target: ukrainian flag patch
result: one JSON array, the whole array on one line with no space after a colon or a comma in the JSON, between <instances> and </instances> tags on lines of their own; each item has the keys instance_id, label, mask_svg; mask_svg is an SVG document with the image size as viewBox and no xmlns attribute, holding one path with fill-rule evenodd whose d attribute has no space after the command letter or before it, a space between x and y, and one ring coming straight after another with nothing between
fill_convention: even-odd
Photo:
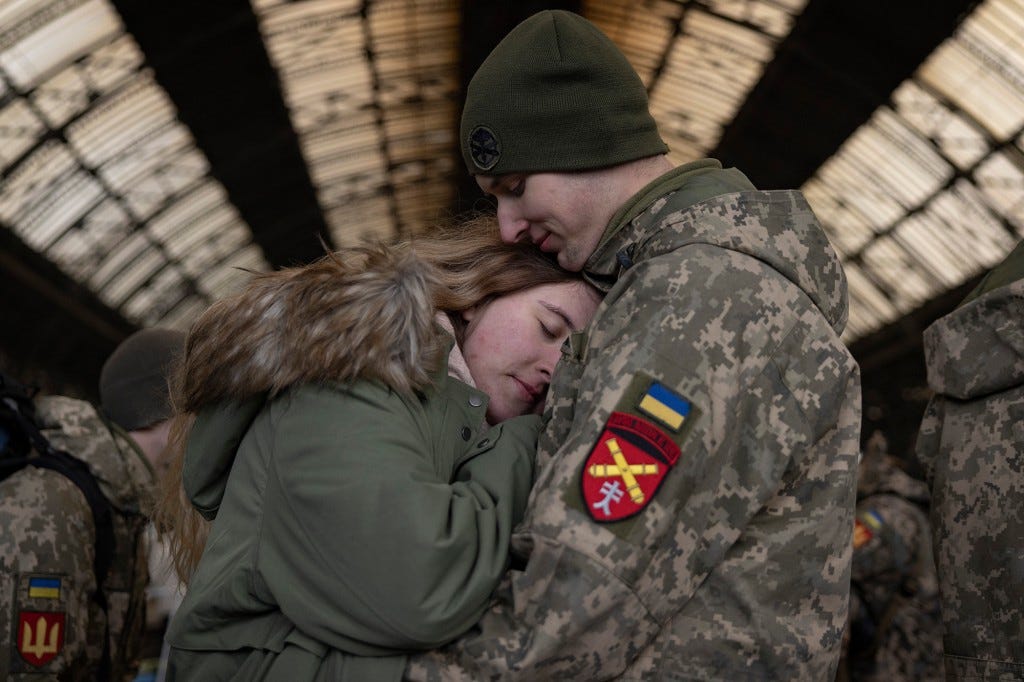
<instances>
[{"instance_id":1,"label":"ukrainian flag patch","mask_svg":"<svg viewBox=\"0 0 1024 682\"><path fill-rule=\"evenodd\" d=\"M875 531L880 530L884 525L884 521L880 514L875 509L871 509L861 515L862 520Z\"/></svg>"},{"instance_id":2,"label":"ukrainian flag patch","mask_svg":"<svg viewBox=\"0 0 1024 682\"><path fill-rule=\"evenodd\" d=\"M689 401L657 381L653 381L640 398L637 408L641 413L654 419L673 431L679 431L690 415L692 407Z\"/></svg>"},{"instance_id":3,"label":"ukrainian flag patch","mask_svg":"<svg viewBox=\"0 0 1024 682\"><path fill-rule=\"evenodd\" d=\"M28 597L33 598L60 599L61 582L60 578L41 577L29 578L28 593Z\"/></svg>"}]
</instances>

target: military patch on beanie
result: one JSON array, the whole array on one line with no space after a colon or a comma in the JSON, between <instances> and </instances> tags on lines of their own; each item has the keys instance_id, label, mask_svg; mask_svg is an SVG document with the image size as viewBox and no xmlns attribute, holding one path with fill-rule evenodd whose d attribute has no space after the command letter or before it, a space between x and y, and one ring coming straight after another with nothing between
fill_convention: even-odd
<instances>
[{"instance_id":1,"label":"military patch on beanie","mask_svg":"<svg viewBox=\"0 0 1024 682\"><path fill-rule=\"evenodd\" d=\"M478 126L470 133L469 142L470 154L476 167L482 171L490 170L499 162L501 152L500 143L493 131L485 126Z\"/></svg>"},{"instance_id":2,"label":"military patch on beanie","mask_svg":"<svg viewBox=\"0 0 1024 682\"><path fill-rule=\"evenodd\" d=\"M574 13L558 10L548 10L535 14L518 25L499 43L475 73L467 89L460 129L460 143L469 173L499 175L515 172L580 171L606 167L668 152L649 111L646 87L621 50L590 21Z\"/></svg>"}]
</instances>

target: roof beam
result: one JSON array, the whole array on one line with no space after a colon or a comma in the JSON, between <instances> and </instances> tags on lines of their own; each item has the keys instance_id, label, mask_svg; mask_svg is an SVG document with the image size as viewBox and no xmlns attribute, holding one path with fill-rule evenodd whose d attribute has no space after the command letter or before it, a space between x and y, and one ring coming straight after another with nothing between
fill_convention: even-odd
<instances>
[{"instance_id":1,"label":"roof beam","mask_svg":"<svg viewBox=\"0 0 1024 682\"><path fill-rule=\"evenodd\" d=\"M98 401L98 381L102 364L119 343L138 328L107 306L88 289L74 281L48 260L25 244L9 229L0 226L0 290L9 292L0 298L0 317L7 322L0 326L0 358L11 364L2 369L22 382L38 386L45 391L79 396Z\"/></svg>"},{"instance_id":2,"label":"roof beam","mask_svg":"<svg viewBox=\"0 0 1024 682\"><path fill-rule=\"evenodd\" d=\"M936 0L923 9L921 5L883 0L811 0L779 47L760 80L725 131L712 156L743 171L755 185L764 189L795 188L802 186L857 128L866 122L878 107L888 102L895 87L911 76L936 47L951 35L979 0Z\"/></svg>"},{"instance_id":3,"label":"roof beam","mask_svg":"<svg viewBox=\"0 0 1024 682\"><path fill-rule=\"evenodd\" d=\"M211 175L221 183L272 266L286 266L310 262L322 255L321 238L330 246L331 240L283 96L276 71L270 63L255 15L248 0L179 0L175 2L153 2L149 0L112 0L127 28L140 46L160 85L164 88L211 165Z\"/></svg>"}]
</instances>

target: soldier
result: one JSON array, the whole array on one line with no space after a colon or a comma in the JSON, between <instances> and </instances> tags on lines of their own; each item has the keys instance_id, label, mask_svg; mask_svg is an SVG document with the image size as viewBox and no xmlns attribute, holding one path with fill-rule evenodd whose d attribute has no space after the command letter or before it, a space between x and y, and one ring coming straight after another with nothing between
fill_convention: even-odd
<instances>
[{"instance_id":1,"label":"soldier","mask_svg":"<svg viewBox=\"0 0 1024 682\"><path fill-rule=\"evenodd\" d=\"M927 484L906 474L895 458L887 455L885 437L877 431L869 440L859 468L857 517L854 523L852 584L851 601L845 660L841 662L839 680L892 682L942 680L942 635L937 580L931 546Z\"/></svg>"},{"instance_id":2,"label":"soldier","mask_svg":"<svg viewBox=\"0 0 1024 682\"><path fill-rule=\"evenodd\" d=\"M97 522L84 492L67 476L53 469L25 466L0 484L0 679L127 680L135 673L145 615L144 591L147 581L146 520L142 506L151 498L155 464L167 441L168 398L167 375L173 357L183 350L184 334L156 328L135 332L118 347L103 366L100 379L101 410L86 402L59 396L40 397L34 400L35 420L48 443L84 462L109 506L113 536L113 551L101 590L97 590L96 557L107 553L98 547L104 525Z\"/></svg>"},{"instance_id":3,"label":"soldier","mask_svg":"<svg viewBox=\"0 0 1024 682\"><path fill-rule=\"evenodd\" d=\"M935 393L925 412L917 441L917 456L924 465L932 496L931 520L943 613L945 668L948 679L1024 679L1024 241L952 312L934 323L923 333L929 386Z\"/></svg>"},{"instance_id":4,"label":"soldier","mask_svg":"<svg viewBox=\"0 0 1024 682\"><path fill-rule=\"evenodd\" d=\"M544 11L524 21L499 44L477 71L467 91L461 131L464 160L480 186L496 198L500 232L506 241L529 240L608 293L589 328L569 340L551 385L529 507L512 540L513 567L477 628L445 648L409 659L408 679L788 679L825 680L835 675L847 613L860 417L860 371L839 337L847 318L847 289L841 265L803 197L796 191L758 192L740 172L705 158L673 169L648 108L645 87L620 50L592 24L572 12Z\"/></svg>"}]
</instances>

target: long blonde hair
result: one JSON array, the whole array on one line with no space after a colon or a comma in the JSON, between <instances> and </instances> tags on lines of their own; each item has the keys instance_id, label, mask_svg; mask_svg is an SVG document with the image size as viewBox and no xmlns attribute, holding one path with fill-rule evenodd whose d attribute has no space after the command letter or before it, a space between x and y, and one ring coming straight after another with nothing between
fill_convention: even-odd
<instances>
[{"instance_id":1,"label":"long blonde hair","mask_svg":"<svg viewBox=\"0 0 1024 682\"><path fill-rule=\"evenodd\" d=\"M339 381L374 377L403 392L426 385L431 371L442 361L444 344L436 334L433 320L438 310L448 313L460 344L465 327L460 313L490 300L540 285L583 281L578 274L567 272L530 244L502 244L494 218L481 216L396 244L341 249L310 265L255 275L243 291L214 303L196 320L189 333L185 357L175 372L171 388L175 414L153 516L158 531L167 539L178 577L187 584L193 574L205 545L210 524L191 504L181 484L187 441L196 413L222 400L240 397L227 388L245 380L247 393L274 395L288 387L326 374ZM278 346L304 349L285 371L268 372L266 380L232 376L232 363L206 363L210 354L230 358L232 353L252 353L252 346L271 348ZM341 349L361 347L368 337L393 333L400 328L428 341L414 347L411 356L352 364ZM335 322L326 330L304 323L302 309L279 311L284 317L268 325L266 316L297 282L312 279L316 280L314 301L304 289L302 303L330 310ZM414 292L427 292L427 298L418 298L389 280L373 279L373 286L393 286L386 310L368 308L367 301L351 294L360 287L339 287L343 281L350 284L372 270L394 272L396 281L413 276L419 283ZM267 301L264 314L246 318L233 314L242 301ZM244 348L225 348L225 339L243 339L248 341Z\"/></svg>"}]
</instances>

